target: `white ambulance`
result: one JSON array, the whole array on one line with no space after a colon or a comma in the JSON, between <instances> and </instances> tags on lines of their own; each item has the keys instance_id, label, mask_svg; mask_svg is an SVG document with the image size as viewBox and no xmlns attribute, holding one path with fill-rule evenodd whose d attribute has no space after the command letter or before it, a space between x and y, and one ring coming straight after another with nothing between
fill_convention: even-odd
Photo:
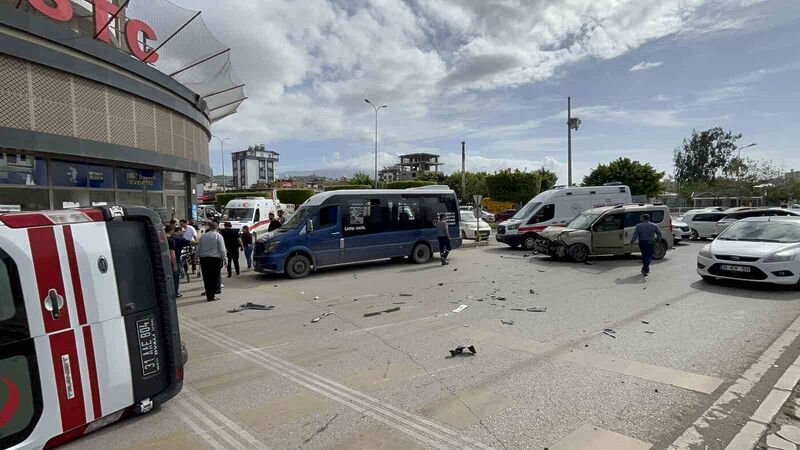
<instances>
[{"instance_id":1,"label":"white ambulance","mask_svg":"<svg viewBox=\"0 0 800 450\"><path fill-rule=\"evenodd\" d=\"M496 236L497 241L505 243L513 248L521 246L526 250L534 250L539 232L550 226L564 226L573 218L584 211L593 208L631 203L631 192L628 186L617 184L610 184L602 186L576 187L568 187L562 186L540 193L531 200L510 219L499 224Z\"/></svg>"},{"instance_id":2,"label":"white ambulance","mask_svg":"<svg viewBox=\"0 0 800 450\"><path fill-rule=\"evenodd\" d=\"M181 390L186 353L181 345L171 271L167 244L159 216L148 208L111 206L60 211L23 212L0 215L0 388L0 448L27 449L55 447L129 415L144 413L173 397Z\"/></svg>"},{"instance_id":3,"label":"white ambulance","mask_svg":"<svg viewBox=\"0 0 800 450\"><path fill-rule=\"evenodd\" d=\"M268 213L273 212L277 218L277 211L282 208L278 200L265 199L264 197L251 197L230 200L225 207L223 211L223 221L227 221L231 222L233 228L238 230L243 226L248 226L251 232L256 234L254 238L267 232L269 224Z\"/></svg>"}]
</instances>

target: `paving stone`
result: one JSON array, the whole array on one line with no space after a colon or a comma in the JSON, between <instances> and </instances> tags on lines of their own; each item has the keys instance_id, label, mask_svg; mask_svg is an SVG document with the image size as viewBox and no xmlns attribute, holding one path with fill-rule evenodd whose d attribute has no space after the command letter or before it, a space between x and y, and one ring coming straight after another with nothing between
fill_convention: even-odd
<instances>
[{"instance_id":1,"label":"paving stone","mask_svg":"<svg viewBox=\"0 0 800 450\"><path fill-rule=\"evenodd\" d=\"M796 444L800 444L800 427L792 425L783 425L780 429L776 434L787 440Z\"/></svg>"},{"instance_id":2,"label":"paving stone","mask_svg":"<svg viewBox=\"0 0 800 450\"><path fill-rule=\"evenodd\" d=\"M795 450L798 448L795 444L784 439L775 434L772 434L767 436L766 442L769 449L791 450Z\"/></svg>"}]
</instances>

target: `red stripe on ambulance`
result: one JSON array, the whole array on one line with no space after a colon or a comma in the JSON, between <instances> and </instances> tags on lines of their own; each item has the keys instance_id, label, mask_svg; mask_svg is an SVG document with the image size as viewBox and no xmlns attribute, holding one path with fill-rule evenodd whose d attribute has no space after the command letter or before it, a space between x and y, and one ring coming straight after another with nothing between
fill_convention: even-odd
<instances>
[{"instance_id":1,"label":"red stripe on ambulance","mask_svg":"<svg viewBox=\"0 0 800 450\"><path fill-rule=\"evenodd\" d=\"M70 330L50 335L49 339L50 343L62 425L62 431L68 431L86 423L86 414L82 387L80 367L74 330Z\"/></svg>"},{"instance_id":2,"label":"red stripe on ambulance","mask_svg":"<svg viewBox=\"0 0 800 450\"><path fill-rule=\"evenodd\" d=\"M28 229L31 252L39 296L39 300L46 333L50 333L71 328L68 305L63 297L65 293L63 278L61 271L61 264L55 238L54 229L50 227L41 227ZM48 295L52 288L57 295L62 297L63 304L58 313L54 314L46 309L44 300Z\"/></svg>"},{"instance_id":3,"label":"red stripe on ambulance","mask_svg":"<svg viewBox=\"0 0 800 450\"><path fill-rule=\"evenodd\" d=\"M83 328L83 334L87 360L88 372L94 415L94 419L102 418L102 411L100 397L100 389L98 379L94 348L92 335L91 326L87 326Z\"/></svg>"},{"instance_id":4,"label":"red stripe on ambulance","mask_svg":"<svg viewBox=\"0 0 800 450\"><path fill-rule=\"evenodd\" d=\"M84 326L87 322L87 319L82 288L74 242L71 226L67 225L63 227L63 230L72 284L79 324Z\"/></svg>"}]
</instances>

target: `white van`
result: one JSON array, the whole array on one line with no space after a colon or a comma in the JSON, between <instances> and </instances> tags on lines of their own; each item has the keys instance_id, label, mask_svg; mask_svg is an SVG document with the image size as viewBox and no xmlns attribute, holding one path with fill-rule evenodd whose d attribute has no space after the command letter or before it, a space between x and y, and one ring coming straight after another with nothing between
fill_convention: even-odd
<instances>
[{"instance_id":1,"label":"white van","mask_svg":"<svg viewBox=\"0 0 800 450\"><path fill-rule=\"evenodd\" d=\"M605 185L603 186L577 187L568 187L562 186L540 193L531 200L510 219L499 224L496 237L498 242L502 242L514 248L521 246L527 250L534 250L539 232L550 226L564 226L573 218L588 209L632 203L630 188L624 185Z\"/></svg>"},{"instance_id":2,"label":"white van","mask_svg":"<svg viewBox=\"0 0 800 450\"><path fill-rule=\"evenodd\" d=\"M223 220L231 222L233 228L238 230L243 226L248 226L251 232L256 235L263 235L267 232L269 224L268 214L273 212L277 218L277 211L282 208L278 200L266 199L262 197L252 197L250 198L242 198L230 200L223 210Z\"/></svg>"}]
</instances>

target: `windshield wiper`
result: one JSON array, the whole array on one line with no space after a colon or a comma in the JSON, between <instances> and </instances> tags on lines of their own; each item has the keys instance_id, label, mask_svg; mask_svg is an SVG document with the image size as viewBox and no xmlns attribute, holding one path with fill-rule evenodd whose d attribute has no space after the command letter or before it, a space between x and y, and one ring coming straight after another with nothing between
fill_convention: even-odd
<instances>
[{"instance_id":1,"label":"windshield wiper","mask_svg":"<svg viewBox=\"0 0 800 450\"><path fill-rule=\"evenodd\" d=\"M723 237L718 237L717 239L721 240L732 241L738 241L739 239Z\"/></svg>"}]
</instances>

